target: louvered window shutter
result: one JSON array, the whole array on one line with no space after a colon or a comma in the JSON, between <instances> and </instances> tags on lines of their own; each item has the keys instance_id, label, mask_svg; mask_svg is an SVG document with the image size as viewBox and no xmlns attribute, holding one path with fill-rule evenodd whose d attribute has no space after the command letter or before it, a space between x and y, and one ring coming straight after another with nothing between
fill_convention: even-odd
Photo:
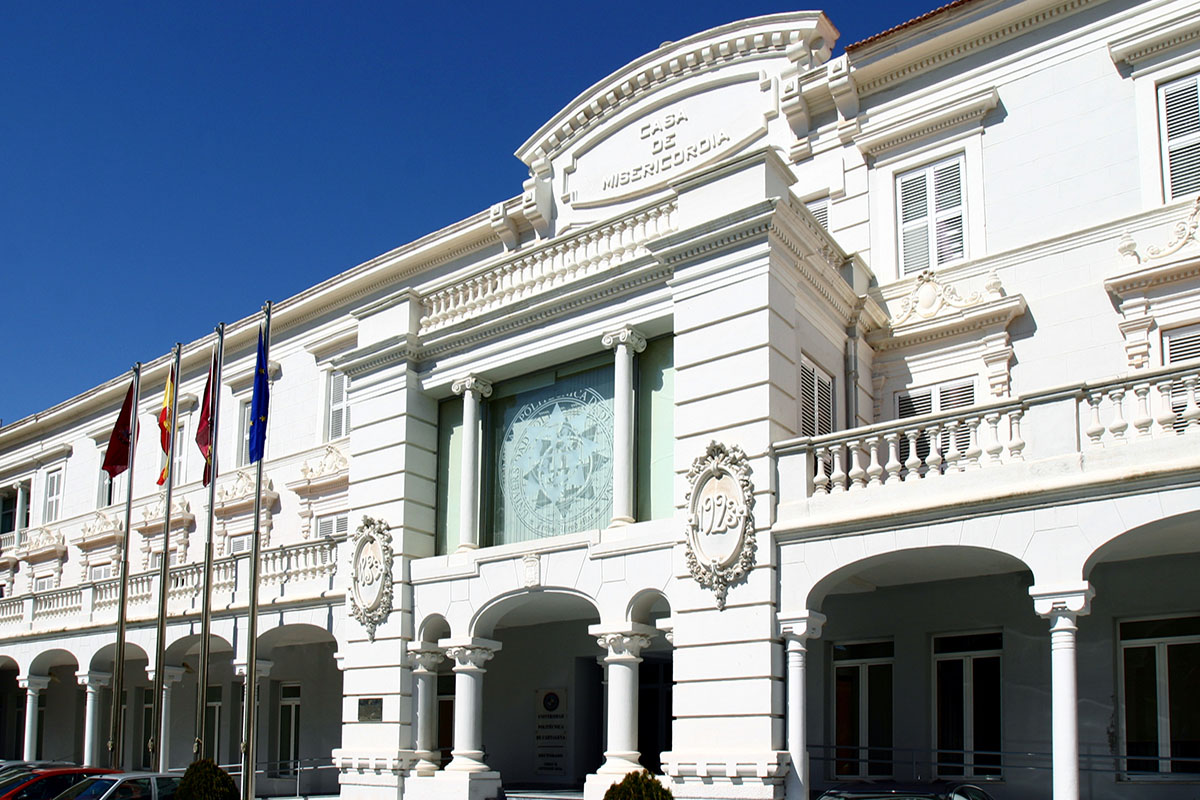
<instances>
[{"instance_id":1,"label":"louvered window shutter","mask_svg":"<svg viewBox=\"0 0 1200 800\"><path fill-rule=\"evenodd\" d=\"M810 201L806 204L807 208L811 212L818 222L825 230L829 230L829 197L825 197Z\"/></svg>"},{"instance_id":2,"label":"louvered window shutter","mask_svg":"<svg viewBox=\"0 0 1200 800\"><path fill-rule=\"evenodd\" d=\"M902 274L918 273L931 268L942 267L966 256L966 242L964 192L964 162L960 155L898 176L900 258Z\"/></svg>"},{"instance_id":3,"label":"louvered window shutter","mask_svg":"<svg viewBox=\"0 0 1200 800\"><path fill-rule=\"evenodd\" d=\"M806 359L802 359L800 366L800 433L804 436L818 436L831 433L833 429L833 397L832 378Z\"/></svg>"},{"instance_id":4,"label":"louvered window shutter","mask_svg":"<svg viewBox=\"0 0 1200 800\"><path fill-rule=\"evenodd\" d=\"M1164 331L1164 359L1167 365L1178 364L1193 359L1200 358L1200 326L1192 326L1172 331ZM1177 381L1172 387L1171 394L1172 407L1176 415L1174 426L1176 433L1183 433L1187 425L1182 415L1187 406L1187 398L1188 388Z\"/></svg>"},{"instance_id":5,"label":"louvered window shutter","mask_svg":"<svg viewBox=\"0 0 1200 800\"><path fill-rule=\"evenodd\" d=\"M317 536L323 538L328 538L336 535L340 536L348 533L349 514L345 513L340 514L330 515L319 517L317 521Z\"/></svg>"},{"instance_id":6,"label":"louvered window shutter","mask_svg":"<svg viewBox=\"0 0 1200 800\"><path fill-rule=\"evenodd\" d=\"M902 419L931 413L933 409L933 394L929 389L916 393L897 395L897 416ZM929 450L929 441L927 433L923 432L917 437L917 456L923 460L927 457ZM910 454L909 439L905 436L901 436L899 458L902 463L906 462Z\"/></svg>"},{"instance_id":7,"label":"louvered window shutter","mask_svg":"<svg viewBox=\"0 0 1200 800\"><path fill-rule=\"evenodd\" d=\"M824 376L818 376L816 387L816 418L818 435L832 433L834 424L833 393L833 385L832 380Z\"/></svg>"},{"instance_id":8,"label":"louvered window shutter","mask_svg":"<svg viewBox=\"0 0 1200 800\"><path fill-rule=\"evenodd\" d=\"M974 381L940 387L938 392L939 402L939 411L945 411L969 407L974 404ZM955 437L960 453L965 453L970 447L970 428L961 425L955 432ZM941 446L941 453L949 452L949 441L944 439Z\"/></svg>"},{"instance_id":9,"label":"louvered window shutter","mask_svg":"<svg viewBox=\"0 0 1200 800\"><path fill-rule=\"evenodd\" d=\"M329 386L327 408L327 440L333 440L347 435L349 431L349 406L347 400L347 385L346 376L341 373L331 373L329 377Z\"/></svg>"},{"instance_id":10,"label":"louvered window shutter","mask_svg":"<svg viewBox=\"0 0 1200 800\"><path fill-rule=\"evenodd\" d=\"M1162 133L1165 186L1168 199L1174 199L1200 190L1200 75L1193 75L1181 80L1166 84L1160 88L1160 125Z\"/></svg>"}]
</instances>

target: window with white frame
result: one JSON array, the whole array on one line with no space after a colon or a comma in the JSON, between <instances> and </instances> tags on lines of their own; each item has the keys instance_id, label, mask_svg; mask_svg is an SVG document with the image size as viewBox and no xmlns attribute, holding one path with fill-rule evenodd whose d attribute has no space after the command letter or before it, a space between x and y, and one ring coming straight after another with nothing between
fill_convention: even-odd
<instances>
[{"instance_id":1,"label":"window with white frame","mask_svg":"<svg viewBox=\"0 0 1200 800\"><path fill-rule=\"evenodd\" d=\"M894 646L892 641L833 644L834 694L833 703L835 751L835 774L839 777L886 777L892 775L893 717L893 666Z\"/></svg>"},{"instance_id":2,"label":"window with white frame","mask_svg":"<svg viewBox=\"0 0 1200 800\"><path fill-rule=\"evenodd\" d=\"M239 444L237 454L237 466L245 466L250 463L249 452L251 413L251 399L246 399L239 405Z\"/></svg>"},{"instance_id":3,"label":"window with white frame","mask_svg":"<svg viewBox=\"0 0 1200 800\"><path fill-rule=\"evenodd\" d=\"M301 688L299 683L282 683L279 688L279 711L277 775L283 777L294 775L298 768L299 748L299 725Z\"/></svg>"},{"instance_id":4,"label":"window with white frame","mask_svg":"<svg viewBox=\"0 0 1200 800\"><path fill-rule=\"evenodd\" d=\"M896 418L901 419L969 407L973 405L975 382L973 378L959 380L896 394ZM954 432L953 439L945 434L940 435L938 452L944 457L956 444L959 454L965 454L970 447L970 427L961 424ZM923 460L927 457L931 449L929 433L923 431L917 439L917 456ZM900 443L900 461L905 462L908 456L908 439L902 436Z\"/></svg>"},{"instance_id":5,"label":"window with white frame","mask_svg":"<svg viewBox=\"0 0 1200 800\"><path fill-rule=\"evenodd\" d=\"M61 513L63 482L63 470L59 468L47 472L45 478L45 490L42 523L56 522Z\"/></svg>"},{"instance_id":6,"label":"window with white frame","mask_svg":"<svg viewBox=\"0 0 1200 800\"><path fill-rule=\"evenodd\" d=\"M204 752L203 757L219 762L220 752L220 735L223 694L222 685L212 685L207 688L204 728Z\"/></svg>"},{"instance_id":7,"label":"window with white frame","mask_svg":"<svg viewBox=\"0 0 1200 800\"><path fill-rule=\"evenodd\" d=\"M151 567L155 569L160 568L162 563L162 552L155 552L151 554ZM178 562L178 554L176 551L172 550L169 555L169 566L175 566Z\"/></svg>"},{"instance_id":8,"label":"window with white frame","mask_svg":"<svg viewBox=\"0 0 1200 800\"><path fill-rule=\"evenodd\" d=\"M1200 72L1160 85L1158 90L1159 123L1165 197L1170 200L1200 191Z\"/></svg>"},{"instance_id":9,"label":"window with white frame","mask_svg":"<svg viewBox=\"0 0 1200 800\"><path fill-rule=\"evenodd\" d=\"M173 455L174 459L173 474L169 477L173 485L178 486L185 482L186 449L185 423L182 418L177 421ZM163 452L160 456L159 465L160 472L166 464L167 454Z\"/></svg>"},{"instance_id":10,"label":"window with white frame","mask_svg":"<svg viewBox=\"0 0 1200 800\"><path fill-rule=\"evenodd\" d=\"M347 511L342 513L326 515L318 517L316 521L316 531L318 537L327 538L338 536L344 536L348 534L349 526L349 515Z\"/></svg>"},{"instance_id":11,"label":"window with white frame","mask_svg":"<svg viewBox=\"0 0 1200 800\"><path fill-rule=\"evenodd\" d=\"M1200 324L1165 330L1162 334L1162 348L1164 365L1174 365L1200 357ZM1188 406L1188 396L1192 390L1181 382L1176 382L1171 389L1171 401L1175 417L1174 428L1177 433L1184 433L1189 421L1182 416Z\"/></svg>"},{"instance_id":12,"label":"window with white frame","mask_svg":"<svg viewBox=\"0 0 1200 800\"><path fill-rule=\"evenodd\" d=\"M1200 771L1200 616L1120 622L1119 627L1121 654L1122 748L1125 774L1131 776L1187 776L1193 780Z\"/></svg>"},{"instance_id":13,"label":"window with white frame","mask_svg":"<svg viewBox=\"0 0 1200 800\"><path fill-rule=\"evenodd\" d=\"M345 374L338 372L331 372L328 376L326 397L325 434L326 441L331 441L348 435L350 431L350 407L348 399L349 380Z\"/></svg>"},{"instance_id":14,"label":"window with white frame","mask_svg":"<svg viewBox=\"0 0 1200 800\"><path fill-rule=\"evenodd\" d=\"M959 154L896 176L897 226L901 274L912 274L945 266L965 258L967 246L964 155Z\"/></svg>"},{"instance_id":15,"label":"window with white frame","mask_svg":"<svg viewBox=\"0 0 1200 800\"><path fill-rule=\"evenodd\" d=\"M250 552L252 543L252 534L236 536L230 538L230 554L233 555Z\"/></svg>"},{"instance_id":16,"label":"window with white frame","mask_svg":"<svg viewBox=\"0 0 1200 800\"><path fill-rule=\"evenodd\" d=\"M106 563L102 564L94 564L88 567L88 577L91 582L97 582L111 579L114 575L114 567L112 563Z\"/></svg>"},{"instance_id":17,"label":"window with white frame","mask_svg":"<svg viewBox=\"0 0 1200 800\"><path fill-rule=\"evenodd\" d=\"M822 369L806 358L802 356L800 367L800 436L816 436L832 433L834 424L834 390L832 377Z\"/></svg>"},{"instance_id":18,"label":"window with white frame","mask_svg":"<svg viewBox=\"0 0 1200 800\"><path fill-rule=\"evenodd\" d=\"M100 469L98 475L98 481L96 507L102 509L121 502L125 495L125 480L128 472L119 473L114 479L106 470ZM106 454L106 450L100 450L100 462L103 463Z\"/></svg>"},{"instance_id":19,"label":"window with white frame","mask_svg":"<svg viewBox=\"0 0 1200 800\"><path fill-rule=\"evenodd\" d=\"M57 581L55 575L45 575L34 578L34 592L40 592L54 590L57 586Z\"/></svg>"},{"instance_id":20,"label":"window with white frame","mask_svg":"<svg viewBox=\"0 0 1200 800\"><path fill-rule=\"evenodd\" d=\"M1002 721L1001 682L1002 632L936 636L933 641L934 675L934 741L936 752L935 774L940 777L999 777L1001 773Z\"/></svg>"}]
</instances>

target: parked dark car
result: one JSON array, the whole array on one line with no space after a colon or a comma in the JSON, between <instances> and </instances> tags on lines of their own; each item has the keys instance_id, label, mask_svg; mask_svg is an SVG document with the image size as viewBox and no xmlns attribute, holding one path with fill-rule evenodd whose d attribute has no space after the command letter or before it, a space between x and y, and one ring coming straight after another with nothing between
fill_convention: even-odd
<instances>
[{"instance_id":1,"label":"parked dark car","mask_svg":"<svg viewBox=\"0 0 1200 800\"><path fill-rule=\"evenodd\" d=\"M51 800L78 783L90 777L115 772L114 770L88 767L59 767L55 768L38 768L23 772L17 772L0 781L0 800Z\"/></svg>"},{"instance_id":2,"label":"parked dark car","mask_svg":"<svg viewBox=\"0 0 1200 800\"><path fill-rule=\"evenodd\" d=\"M57 800L173 800L178 789L181 778L180 774L137 772L131 772L90 777L78 783L57 797Z\"/></svg>"},{"instance_id":3,"label":"parked dark car","mask_svg":"<svg viewBox=\"0 0 1200 800\"><path fill-rule=\"evenodd\" d=\"M924 783L882 782L875 781L840 785L827 790L817 800L993 800L992 796L977 785L945 781L928 782Z\"/></svg>"}]
</instances>

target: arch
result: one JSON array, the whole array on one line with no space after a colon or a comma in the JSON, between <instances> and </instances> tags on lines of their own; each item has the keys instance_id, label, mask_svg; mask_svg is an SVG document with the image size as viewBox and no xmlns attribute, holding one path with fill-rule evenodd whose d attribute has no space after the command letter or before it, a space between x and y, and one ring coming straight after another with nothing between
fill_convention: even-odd
<instances>
[{"instance_id":1,"label":"arch","mask_svg":"<svg viewBox=\"0 0 1200 800\"><path fill-rule=\"evenodd\" d=\"M20 673L20 663L15 657L5 654L0 654L0 670L16 670Z\"/></svg>"},{"instance_id":2,"label":"arch","mask_svg":"<svg viewBox=\"0 0 1200 800\"><path fill-rule=\"evenodd\" d=\"M110 671L114 662L115 642L103 646L97 650L90 660L89 669L100 671ZM149 657L145 650L138 645L127 641L124 648L125 652L124 661L144 660L149 664Z\"/></svg>"},{"instance_id":3,"label":"arch","mask_svg":"<svg viewBox=\"0 0 1200 800\"><path fill-rule=\"evenodd\" d=\"M839 591L861 591L878 587L927 582L1024 571L1032 574L1032 567L1024 561L1009 553L992 548L969 545L954 544L936 546L902 547L849 560L828 572L812 585L807 595L807 609L820 610L826 597Z\"/></svg>"},{"instance_id":4,"label":"arch","mask_svg":"<svg viewBox=\"0 0 1200 800\"><path fill-rule=\"evenodd\" d=\"M543 618L534 611L523 618L529 620L524 624L532 624L547 619L564 620L569 619L600 618L600 610L595 600L587 594L571 588L559 587L546 587L535 590L525 589L514 590L494 597L476 611L469 623L467 634L473 637L490 638L501 619L509 614L531 605L541 605L548 601L562 600L559 613Z\"/></svg>"},{"instance_id":5,"label":"arch","mask_svg":"<svg viewBox=\"0 0 1200 800\"><path fill-rule=\"evenodd\" d=\"M1200 527L1200 509L1154 520L1108 537L1090 553L1083 566L1082 574L1083 580L1088 580L1094 568L1100 563L1200 552L1200 546L1196 545L1195 533Z\"/></svg>"},{"instance_id":6,"label":"arch","mask_svg":"<svg viewBox=\"0 0 1200 800\"><path fill-rule=\"evenodd\" d=\"M337 642L333 634L325 628L307 623L285 623L264 632L258 636L259 646L267 648L283 647L304 644L331 643L336 646Z\"/></svg>"},{"instance_id":7,"label":"arch","mask_svg":"<svg viewBox=\"0 0 1200 800\"><path fill-rule=\"evenodd\" d=\"M418 642L429 644L436 644L439 639L450 637L451 629L445 617L437 613L432 613L423 620L418 627Z\"/></svg>"},{"instance_id":8,"label":"arch","mask_svg":"<svg viewBox=\"0 0 1200 800\"><path fill-rule=\"evenodd\" d=\"M66 666L73 666L77 671L79 667L79 659L75 654L67 650L58 648L43 651L33 658L29 665L28 674L33 675L43 675L48 674L51 668Z\"/></svg>"},{"instance_id":9,"label":"arch","mask_svg":"<svg viewBox=\"0 0 1200 800\"><path fill-rule=\"evenodd\" d=\"M165 652L165 664L183 664L188 657L199 657L203 637L198 632L180 637L169 644ZM222 637L210 632L209 639L210 654L214 656L228 653L232 658L233 648L232 644Z\"/></svg>"},{"instance_id":10,"label":"arch","mask_svg":"<svg viewBox=\"0 0 1200 800\"><path fill-rule=\"evenodd\" d=\"M656 589L643 589L635 593L630 599L626 607L626 619L631 622L653 625L656 620L671 616L671 607L669 599L663 591Z\"/></svg>"}]
</instances>

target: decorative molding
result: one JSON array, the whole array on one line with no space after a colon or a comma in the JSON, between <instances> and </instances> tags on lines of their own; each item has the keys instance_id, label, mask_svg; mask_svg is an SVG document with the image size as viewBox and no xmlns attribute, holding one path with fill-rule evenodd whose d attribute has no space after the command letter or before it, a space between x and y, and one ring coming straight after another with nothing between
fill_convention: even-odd
<instances>
[{"instance_id":1,"label":"decorative molding","mask_svg":"<svg viewBox=\"0 0 1200 800\"><path fill-rule=\"evenodd\" d=\"M255 360L251 358L248 363L239 368L222 374L222 380L235 396L251 389L253 381L255 366ZM268 359L268 365L267 372L269 381L273 383L279 379L282 373L281 366L278 361Z\"/></svg>"},{"instance_id":2,"label":"decorative molding","mask_svg":"<svg viewBox=\"0 0 1200 800\"><path fill-rule=\"evenodd\" d=\"M942 283L931 270L926 270L918 276L910 294L902 300L899 313L889 321L893 328L903 325L915 317L924 320L929 320L939 315L944 308L955 309L964 309L984 302L985 296L975 290L963 298L954 286ZM998 277L993 273L989 277L986 285L986 298L993 299L1003 296L1002 285Z\"/></svg>"},{"instance_id":3,"label":"decorative molding","mask_svg":"<svg viewBox=\"0 0 1200 800\"><path fill-rule=\"evenodd\" d=\"M142 507L142 521L134 524L134 529L146 537L156 536L162 532L164 523L165 496L161 494L155 503ZM193 525L195 518L190 509L190 505L187 499L176 497L172 502L170 525L171 531L188 529Z\"/></svg>"},{"instance_id":4,"label":"decorative molding","mask_svg":"<svg viewBox=\"0 0 1200 800\"><path fill-rule=\"evenodd\" d=\"M607 651L606 662L635 660L640 661L640 652L651 645L651 636L645 633L633 631L603 633L597 637L597 644Z\"/></svg>"},{"instance_id":5,"label":"decorative molding","mask_svg":"<svg viewBox=\"0 0 1200 800\"><path fill-rule=\"evenodd\" d=\"M819 638L822 634L823 626L827 620L826 616L819 612L810 610L802 614L792 617L779 617L780 634L786 639L798 639L803 640Z\"/></svg>"},{"instance_id":6,"label":"decorative molding","mask_svg":"<svg viewBox=\"0 0 1200 800\"><path fill-rule=\"evenodd\" d=\"M1142 62L1158 56L1171 50L1190 45L1200 40L1200 15L1197 15L1194 8L1190 8L1185 11L1155 25L1124 35L1109 42L1108 46L1109 54L1115 64L1125 63L1136 68Z\"/></svg>"},{"instance_id":7,"label":"decorative molding","mask_svg":"<svg viewBox=\"0 0 1200 800\"><path fill-rule=\"evenodd\" d=\"M75 543L82 550L89 551L98 549L102 547L122 543L124 536L123 521L118 518L109 518L103 511L98 511L93 519L82 526L80 535L76 538Z\"/></svg>"},{"instance_id":8,"label":"decorative molding","mask_svg":"<svg viewBox=\"0 0 1200 800\"><path fill-rule=\"evenodd\" d=\"M483 639L474 639L468 644L449 644L444 649L445 655L454 662L453 671L458 672L482 671L485 663L491 660L500 648L498 643Z\"/></svg>"},{"instance_id":9,"label":"decorative molding","mask_svg":"<svg viewBox=\"0 0 1200 800\"><path fill-rule=\"evenodd\" d=\"M604 333L601 340L602 346L607 349L612 349L623 346L630 347L634 353L640 353L644 351L647 343L645 337L635 329L630 327L623 327L618 329Z\"/></svg>"},{"instance_id":10,"label":"decorative molding","mask_svg":"<svg viewBox=\"0 0 1200 800\"><path fill-rule=\"evenodd\" d=\"M1188 210L1186 216L1174 225L1172 237L1164 246L1150 245L1141 253L1136 242L1128 232L1123 233L1122 238L1118 246L1118 252L1127 257L1132 257L1140 264L1174 255L1188 245L1200 241L1197 236L1197 231L1200 227L1200 195Z\"/></svg>"},{"instance_id":11,"label":"decorative molding","mask_svg":"<svg viewBox=\"0 0 1200 800\"><path fill-rule=\"evenodd\" d=\"M301 523L301 538L308 539L312 535L311 524L314 515L313 506L314 499L344 493L349 483L349 461L339 448L332 445L327 445L319 458L307 460L300 467L301 479L285 483L286 488L292 491L301 499L302 507L298 513Z\"/></svg>"},{"instance_id":12,"label":"decorative molding","mask_svg":"<svg viewBox=\"0 0 1200 800\"><path fill-rule=\"evenodd\" d=\"M1096 591L1087 581L1076 584L1042 587L1037 585L1029 587L1028 591L1034 603L1035 612L1041 617L1064 616L1080 616L1090 614L1090 603Z\"/></svg>"},{"instance_id":13,"label":"decorative molding","mask_svg":"<svg viewBox=\"0 0 1200 800\"><path fill-rule=\"evenodd\" d=\"M527 553L522 560L522 569L523 585L527 588L536 588L540 586L542 581L541 572L541 558L539 554L535 553Z\"/></svg>"},{"instance_id":14,"label":"decorative molding","mask_svg":"<svg viewBox=\"0 0 1200 800\"><path fill-rule=\"evenodd\" d=\"M688 511L686 525L686 559L689 570L696 582L715 591L717 610L724 610L729 586L745 577L754 565L756 548L753 512L755 500L748 459L739 446L730 447L712 440L703 455L695 459L686 477L689 486L685 499Z\"/></svg>"},{"instance_id":15,"label":"decorative molding","mask_svg":"<svg viewBox=\"0 0 1200 800\"><path fill-rule=\"evenodd\" d=\"M415 670L436 673L438 665L445 661L446 656L442 649L426 645L419 648L410 648L408 651L415 665Z\"/></svg>"},{"instance_id":16,"label":"decorative molding","mask_svg":"<svg viewBox=\"0 0 1200 800\"><path fill-rule=\"evenodd\" d=\"M67 551L67 546L63 532L43 527L33 527L25 530L18 548L20 559L29 562L41 561L53 558L61 560Z\"/></svg>"},{"instance_id":17,"label":"decorative molding","mask_svg":"<svg viewBox=\"0 0 1200 800\"><path fill-rule=\"evenodd\" d=\"M452 382L451 392L456 395L460 395L469 391L478 395L482 398L487 398L492 394L493 388L492 384L482 377L474 375L469 375Z\"/></svg>"},{"instance_id":18,"label":"decorative molding","mask_svg":"<svg viewBox=\"0 0 1200 800\"><path fill-rule=\"evenodd\" d=\"M376 629L387 621L393 606L392 570L394 559L391 543L392 539L388 523L381 519L377 520L365 516L351 539L352 556L351 575L350 613L366 630L369 641L374 642Z\"/></svg>"},{"instance_id":19,"label":"decorative molding","mask_svg":"<svg viewBox=\"0 0 1200 800\"><path fill-rule=\"evenodd\" d=\"M224 483L216 490L216 516L228 516L254 504L256 486L256 479L247 468L236 472L231 480ZM269 478L263 487L262 494L262 506L267 509L278 499L278 495L273 489L273 483Z\"/></svg>"},{"instance_id":20,"label":"decorative molding","mask_svg":"<svg viewBox=\"0 0 1200 800\"><path fill-rule=\"evenodd\" d=\"M855 137L855 143L864 154L876 156L890 149L957 127L982 123L983 118L999 104L999 93L993 87L969 95L953 98L932 106L922 103L914 105L911 100L906 100L901 106L904 110L894 118L889 118L886 112L879 114L878 121L873 121L869 112L867 121L861 123L861 133Z\"/></svg>"}]
</instances>

